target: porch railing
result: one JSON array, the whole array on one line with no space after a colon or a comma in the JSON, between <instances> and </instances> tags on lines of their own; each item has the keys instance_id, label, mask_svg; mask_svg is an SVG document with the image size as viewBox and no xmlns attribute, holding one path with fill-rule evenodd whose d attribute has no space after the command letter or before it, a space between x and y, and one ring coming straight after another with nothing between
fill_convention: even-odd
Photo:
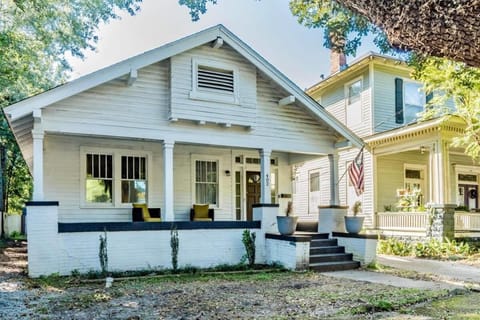
<instances>
[{"instance_id":1,"label":"porch railing","mask_svg":"<svg viewBox=\"0 0 480 320\"><path fill-rule=\"evenodd\" d=\"M475 232L479 232L480 230L480 213L459 212L455 212L455 230L458 231Z\"/></svg>"},{"instance_id":2,"label":"porch railing","mask_svg":"<svg viewBox=\"0 0 480 320\"><path fill-rule=\"evenodd\" d=\"M411 231L425 231L428 226L428 212L380 212L376 214L376 228L382 230ZM480 213L459 212L455 212L455 231L460 232L480 232Z\"/></svg>"},{"instance_id":3,"label":"porch railing","mask_svg":"<svg viewBox=\"0 0 480 320\"><path fill-rule=\"evenodd\" d=\"M387 230L416 231L425 231L427 227L428 219L428 214L425 212L382 212L377 214L376 219L376 226L378 229Z\"/></svg>"}]
</instances>

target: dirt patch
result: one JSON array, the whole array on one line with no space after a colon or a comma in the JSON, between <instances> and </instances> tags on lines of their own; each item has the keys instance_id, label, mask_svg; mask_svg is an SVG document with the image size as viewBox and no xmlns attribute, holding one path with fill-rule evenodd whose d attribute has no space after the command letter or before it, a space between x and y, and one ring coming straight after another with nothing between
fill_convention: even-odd
<instances>
[{"instance_id":1,"label":"dirt patch","mask_svg":"<svg viewBox=\"0 0 480 320\"><path fill-rule=\"evenodd\" d=\"M185 276L168 278L147 278L124 281L115 281L110 289L105 289L104 283L66 283L62 278L57 282L53 281L47 286L44 281L30 280L25 276L26 258L26 246L22 242L0 250L0 319L147 319L243 319L247 318L266 319L317 319L322 318L345 319L379 319L385 316L384 310L397 310L421 302L437 300L450 295L445 291L434 291L396 288L389 286L329 277L318 273L290 273L225 274Z\"/></svg>"}]
</instances>

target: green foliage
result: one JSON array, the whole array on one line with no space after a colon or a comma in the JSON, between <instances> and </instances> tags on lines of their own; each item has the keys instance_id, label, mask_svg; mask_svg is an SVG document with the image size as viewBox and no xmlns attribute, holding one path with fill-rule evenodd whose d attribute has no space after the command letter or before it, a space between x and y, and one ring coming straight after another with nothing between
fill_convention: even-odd
<instances>
[{"instance_id":1,"label":"green foliage","mask_svg":"<svg viewBox=\"0 0 480 320\"><path fill-rule=\"evenodd\" d=\"M362 306L355 307L348 310L347 312L351 314L359 314L391 311L400 310L408 306L427 301L447 295L447 291L443 290L432 291L428 290L412 289L397 288L387 292L375 293L371 295L367 295L363 300Z\"/></svg>"},{"instance_id":2,"label":"green foliage","mask_svg":"<svg viewBox=\"0 0 480 320\"><path fill-rule=\"evenodd\" d=\"M108 247L107 238L107 234L105 230L104 232L104 236L100 235L99 238L99 262L100 260L101 271L104 276L107 274L108 270L108 256L107 245Z\"/></svg>"},{"instance_id":3,"label":"green foliage","mask_svg":"<svg viewBox=\"0 0 480 320\"><path fill-rule=\"evenodd\" d=\"M450 119L456 117L465 123L465 133L453 139L453 146L465 148L465 153L475 160L480 159L480 69L467 66L462 63L452 61L445 59L432 57L424 58L415 55L410 64L414 67L413 77L425 84L425 93L434 93L434 97L430 102L429 107L423 115L423 119L429 119L446 115L446 119Z\"/></svg>"},{"instance_id":4,"label":"green foliage","mask_svg":"<svg viewBox=\"0 0 480 320\"><path fill-rule=\"evenodd\" d=\"M476 252L468 243L462 242L458 242L454 240L445 239L445 241L440 241L432 238L427 241L421 242L415 242L400 240L393 238L387 238L389 239L379 241L377 252L383 254L402 256L414 256L423 258L444 259L463 259Z\"/></svg>"},{"instance_id":5,"label":"green foliage","mask_svg":"<svg viewBox=\"0 0 480 320\"><path fill-rule=\"evenodd\" d=\"M17 231L13 231L9 236L10 239L15 240L26 240L26 236Z\"/></svg>"},{"instance_id":6,"label":"green foliage","mask_svg":"<svg viewBox=\"0 0 480 320\"><path fill-rule=\"evenodd\" d=\"M171 247L171 253L172 267L174 272L176 272L178 268L178 262L179 242L178 231L175 225L172 224L171 233L170 245Z\"/></svg>"},{"instance_id":7,"label":"green foliage","mask_svg":"<svg viewBox=\"0 0 480 320\"><path fill-rule=\"evenodd\" d=\"M68 56L83 57L83 50L93 50L97 40L96 33L101 22L107 22L112 19L118 18L117 14L120 10L124 10L133 15L139 8L140 0L111 0L95 1L77 0L65 1L59 0L39 1L18 0L14 1L1 1L0 9L0 109L28 97L40 93L64 82L70 67L67 61ZM6 200L4 204L6 212L20 212L25 202L31 198L32 188L32 181L29 170L15 141L3 113L0 116L0 143L7 148L7 160L5 172L6 182Z\"/></svg>"},{"instance_id":8,"label":"green foliage","mask_svg":"<svg viewBox=\"0 0 480 320\"><path fill-rule=\"evenodd\" d=\"M256 234L247 229L243 231L242 238L242 242L245 248L246 252L245 256L248 261L248 265L249 267L253 267L255 260L256 249L255 244Z\"/></svg>"}]
</instances>

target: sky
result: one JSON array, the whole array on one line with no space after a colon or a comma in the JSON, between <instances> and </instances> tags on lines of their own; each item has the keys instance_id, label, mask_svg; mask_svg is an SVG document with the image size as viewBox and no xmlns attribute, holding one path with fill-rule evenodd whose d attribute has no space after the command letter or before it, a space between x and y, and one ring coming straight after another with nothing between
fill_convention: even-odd
<instances>
[{"instance_id":1,"label":"sky","mask_svg":"<svg viewBox=\"0 0 480 320\"><path fill-rule=\"evenodd\" d=\"M309 29L299 24L288 8L289 0L219 0L217 5L210 5L206 14L201 16L200 21L192 22L187 8L178 4L178 0L143 0L140 11L134 17L122 12L120 20L114 20L107 24L100 25L98 34L99 38L95 52L86 52L85 60L70 59L73 69L71 79L79 77L133 56L218 24L222 24L235 34L252 48L303 89L311 86L320 81L322 74L328 76L330 68L329 63L329 50L323 47L323 32L319 29ZM366 38L356 57L361 56L369 51L377 51L371 40ZM347 63L355 58L348 57Z\"/></svg>"}]
</instances>

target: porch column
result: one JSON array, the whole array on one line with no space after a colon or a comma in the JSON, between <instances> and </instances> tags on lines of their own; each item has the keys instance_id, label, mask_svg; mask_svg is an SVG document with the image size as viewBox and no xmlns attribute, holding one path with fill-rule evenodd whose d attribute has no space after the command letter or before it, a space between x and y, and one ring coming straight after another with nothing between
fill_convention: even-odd
<instances>
[{"instance_id":1,"label":"porch column","mask_svg":"<svg viewBox=\"0 0 480 320\"><path fill-rule=\"evenodd\" d=\"M438 204L444 204L451 200L448 194L447 194L449 179L448 175L449 171L448 162L448 146L442 140L434 142L430 150L429 159L430 168L429 172L430 174L430 178L431 202Z\"/></svg>"},{"instance_id":2,"label":"porch column","mask_svg":"<svg viewBox=\"0 0 480 320\"><path fill-rule=\"evenodd\" d=\"M336 206L340 204L339 195L338 171L338 168L339 156L337 151L336 150L334 154L328 154L329 165L330 173L330 205L332 206Z\"/></svg>"},{"instance_id":3,"label":"porch column","mask_svg":"<svg viewBox=\"0 0 480 320\"><path fill-rule=\"evenodd\" d=\"M270 176L270 165L271 149L260 149L261 167L261 193L260 202L263 204L271 204L271 199Z\"/></svg>"},{"instance_id":4,"label":"porch column","mask_svg":"<svg viewBox=\"0 0 480 320\"><path fill-rule=\"evenodd\" d=\"M173 191L174 191L173 168L173 155L174 141L164 140L162 144L163 158L163 190L164 206L162 216L165 217L161 220L168 221L174 221L174 196Z\"/></svg>"},{"instance_id":5,"label":"porch column","mask_svg":"<svg viewBox=\"0 0 480 320\"><path fill-rule=\"evenodd\" d=\"M43 148L44 134L43 130L34 129L32 130L33 144L33 201L44 201L44 184L43 177L44 179L43 152Z\"/></svg>"}]
</instances>

